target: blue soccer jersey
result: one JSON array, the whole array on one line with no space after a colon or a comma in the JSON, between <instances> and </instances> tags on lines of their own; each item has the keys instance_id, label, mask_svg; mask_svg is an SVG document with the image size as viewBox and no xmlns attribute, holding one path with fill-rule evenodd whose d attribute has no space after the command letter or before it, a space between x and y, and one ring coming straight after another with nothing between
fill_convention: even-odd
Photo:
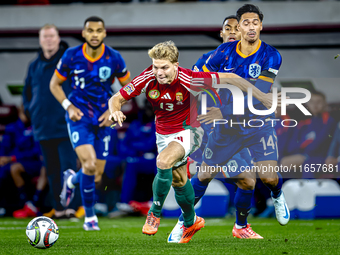
<instances>
[{"instance_id":1,"label":"blue soccer jersey","mask_svg":"<svg viewBox=\"0 0 340 255\"><path fill-rule=\"evenodd\" d=\"M57 66L56 75L62 80L71 79L72 92L69 94L68 99L88 117L93 118L94 121L98 119L108 108L108 100L112 94L111 86L116 76L121 82L122 82L129 78L130 75L123 59L119 52L103 44L102 45L102 54L95 59L89 56L86 52L86 42L82 45L67 49ZM100 123L92 123L95 125Z\"/></svg>"},{"instance_id":2,"label":"blue soccer jersey","mask_svg":"<svg viewBox=\"0 0 340 255\"><path fill-rule=\"evenodd\" d=\"M202 68L203 71L208 72L221 72L234 73L246 79L263 92L266 93L270 92L271 87L281 65L282 59L280 53L273 47L260 40L257 48L252 53L247 56L242 53L239 49L240 41L230 42L220 45L210 56ZM246 118L246 122L250 119L260 119L275 118L274 114L263 116L254 115L254 114L250 112L247 106L247 99L245 96L245 116L233 116L233 119L238 122ZM253 104L256 110L266 110L267 108L261 103L257 99L253 98ZM233 98L230 96L222 97L222 104L232 107ZM226 119L230 119L231 115L227 116L231 111L226 109L228 111L222 111L223 117ZM247 126L238 125L236 126L247 133L248 133ZM228 90L229 95L231 95L230 91ZM272 123L267 123L267 125Z\"/></svg>"},{"instance_id":3,"label":"blue soccer jersey","mask_svg":"<svg viewBox=\"0 0 340 255\"><path fill-rule=\"evenodd\" d=\"M192 68L193 71L197 72L202 69L203 66L206 62L209 57L215 50L213 50L209 52L205 54L204 54L200 57Z\"/></svg>"},{"instance_id":4,"label":"blue soccer jersey","mask_svg":"<svg viewBox=\"0 0 340 255\"><path fill-rule=\"evenodd\" d=\"M252 158L249 149L243 148L240 152L234 155L226 164L223 168L221 173L216 176L216 178L220 178L221 181L224 181L224 178L232 178L238 175L243 171L252 165ZM213 129L213 124L208 124L204 123L200 125L204 131L204 135L202 139L202 143L200 148L191 155L190 157L196 161L200 164L202 163L202 155L206 145L208 141L208 138ZM204 54L200 57L192 68L193 71L199 71L207 61L214 50ZM213 97L207 96L207 107L217 107L221 109L221 107L225 107L224 105L220 105L218 98L213 94L210 95ZM229 97L228 91L224 89L217 89L218 94L221 98L225 98ZM198 109L198 114L201 114L200 111L202 109ZM203 91L202 96L203 94L207 95L207 93Z\"/></svg>"},{"instance_id":5,"label":"blue soccer jersey","mask_svg":"<svg viewBox=\"0 0 340 255\"><path fill-rule=\"evenodd\" d=\"M245 115L232 115L232 105L233 99L231 91L227 90L226 94L219 93L223 104L220 108L224 119L228 119L229 123L222 125L217 125L209 137L207 145L202 159L209 165L220 164L226 164L231 157L246 147L251 150L254 157L255 162L278 159L277 140L276 132L270 121L263 121L264 126L258 126L258 123L251 123L259 127L247 126L248 121L252 119L258 119L262 120L270 118L275 118L274 114L263 116L252 114L247 106L247 100L245 100ZM276 49L260 40L257 48L248 56L243 54L239 49L240 41L224 43L217 48L210 56L202 68L206 73L212 71L234 73L246 79L263 92L266 93L270 92L271 87L277 74L282 62L281 56ZM254 98L253 103L256 110L265 110L267 109L264 105ZM230 125L230 119L239 124Z\"/></svg>"},{"instance_id":6,"label":"blue soccer jersey","mask_svg":"<svg viewBox=\"0 0 340 255\"><path fill-rule=\"evenodd\" d=\"M130 75L127 69L124 61L119 52L109 47L102 44L102 54L95 59L91 58L86 52L86 44L71 48L66 51L58 64L55 73L62 80L71 79L72 90L68 97L71 102L85 114L80 120L75 122L70 119L67 112L66 117L70 139L74 148L86 144L91 144L95 148L97 159L105 159L109 152L109 148L111 129L108 127L99 127L99 123L98 119L108 108L108 101L112 94L111 86L116 76L121 83L128 79Z\"/></svg>"}]
</instances>

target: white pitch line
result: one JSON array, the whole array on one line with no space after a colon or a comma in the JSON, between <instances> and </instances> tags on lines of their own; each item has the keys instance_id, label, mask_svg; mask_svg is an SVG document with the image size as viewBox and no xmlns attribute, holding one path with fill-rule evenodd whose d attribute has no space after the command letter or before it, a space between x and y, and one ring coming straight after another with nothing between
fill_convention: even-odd
<instances>
[{"instance_id":1,"label":"white pitch line","mask_svg":"<svg viewBox=\"0 0 340 255\"><path fill-rule=\"evenodd\" d=\"M22 229L26 229L26 227L0 227L0 230L11 230ZM62 229L60 230L65 229L70 229L77 228L81 229L81 227L79 226L58 226L59 230Z\"/></svg>"},{"instance_id":2,"label":"white pitch line","mask_svg":"<svg viewBox=\"0 0 340 255\"><path fill-rule=\"evenodd\" d=\"M25 223L21 221L0 221L0 225L25 225Z\"/></svg>"}]
</instances>

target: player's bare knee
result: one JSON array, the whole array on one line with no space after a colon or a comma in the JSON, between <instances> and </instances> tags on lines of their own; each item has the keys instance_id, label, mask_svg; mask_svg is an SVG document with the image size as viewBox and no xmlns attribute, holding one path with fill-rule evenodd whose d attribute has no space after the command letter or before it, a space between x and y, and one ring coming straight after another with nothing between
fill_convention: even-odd
<instances>
[{"instance_id":1,"label":"player's bare knee","mask_svg":"<svg viewBox=\"0 0 340 255\"><path fill-rule=\"evenodd\" d=\"M264 178L260 180L267 186L271 186L274 187L276 186L278 182L278 178Z\"/></svg>"},{"instance_id":2,"label":"player's bare knee","mask_svg":"<svg viewBox=\"0 0 340 255\"><path fill-rule=\"evenodd\" d=\"M242 189L245 190L251 190L255 189L256 180L251 178L244 178L246 179L241 179L237 181L237 186Z\"/></svg>"},{"instance_id":3,"label":"player's bare knee","mask_svg":"<svg viewBox=\"0 0 340 255\"><path fill-rule=\"evenodd\" d=\"M85 174L90 175L95 175L96 171L96 162L95 160L87 159L89 160L85 160L85 161L82 166L83 166L83 170Z\"/></svg>"},{"instance_id":4,"label":"player's bare knee","mask_svg":"<svg viewBox=\"0 0 340 255\"><path fill-rule=\"evenodd\" d=\"M206 183L210 182L213 178L211 173L207 172L199 172L198 174L198 178L200 182Z\"/></svg>"},{"instance_id":5,"label":"player's bare knee","mask_svg":"<svg viewBox=\"0 0 340 255\"><path fill-rule=\"evenodd\" d=\"M173 167L173 165L171 161L164 157L158 157L157 160L157 168L162 169L168 169Z\"/></svg>"}]
</instances>

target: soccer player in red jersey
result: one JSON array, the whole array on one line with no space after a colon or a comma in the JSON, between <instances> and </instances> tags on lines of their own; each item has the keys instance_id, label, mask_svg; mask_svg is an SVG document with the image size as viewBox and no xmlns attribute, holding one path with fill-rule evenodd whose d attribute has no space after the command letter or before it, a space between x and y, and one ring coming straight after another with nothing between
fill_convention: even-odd
<instances>
[{"instance_id":1,"label":"soccer player in red jersey","mask_svg":"<svg viewBox=\"0 0 340 255\"><path fill-rule=\"evenodd\" d=\"M176 200L182 209L184 220L184 231L179 243L186 243L190 241L192 236L205 225L204 219L195 215L194 206L194 193L191 183L187 180L186 167L186 158L199 147L202 139L203 131L197 119L197 96L203 88L208 89L219 83L228 83L236 86L245 91L250 87L254 90L253 95L269 108L272 103L272 95L265 94L243 79L234 79L240 77L232 73L214 73L194 72L189 69L179 67L178 59L179 51L172 41L156 44L148 53L153 63L111 98L109 102L110 118L121 126L126 117L121 111L121 106L128 100L145 92L148 100L152 105L156 118L156 140L159 154L157 158L157 174L153 183L153 202L142 230L144 234L152 235L157 232L160 221L161 209L171 186L174 187Z\"/></svg>"}]
</instances>

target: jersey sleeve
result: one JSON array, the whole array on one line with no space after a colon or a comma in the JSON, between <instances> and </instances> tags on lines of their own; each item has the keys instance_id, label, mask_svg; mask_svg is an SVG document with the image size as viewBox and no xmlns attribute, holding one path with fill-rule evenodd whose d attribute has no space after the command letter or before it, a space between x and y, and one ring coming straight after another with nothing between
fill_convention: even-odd
<instances>
[{"instance_id":1,"label":"jersey sleeve","mask_svg":"<svg viewBox=\"0 0 340 255\"><path fill-rule=\"evenodd\" d=\"M192 72L192 85L196 85L195 84L203 86L203 88L205 87L212 88L210 87L215 87L216 84L219 84L219 76L217 72L211 72L205 73L207 72Z\"/></svg>"},{"instance_id":2,"label":"jersey sleeve","mask_svg":"<svg viewBox=\"0 0 340 255\"><path fill-rule=\"evenodd\" d=\"M66 81L68 76L70 72L69 64L70 60L69 53L71 52L68 50L66 50L62 57L59 61L56 68L55 73L59 79L63 80L61 81Z\"/></svg>"},{"instance_id":3,"label":"jersey sleeve","mask_svg":"<svg viewBox=\"0 0 340 255\"><path fill-rule=\"evenodd\" d=\"M127 68L124 60L122 56L118 53L117 56L117 68L116 68L114 76L117 77L120 82L124 82L125 81L129 78L130 78L130 73Z\"/></svg>"},{"instance_id":4,"label":"jersey sleeve","mask_svg":"<svg viewBox=\"0 0 340 255\"><path fill-rule=\"evenodd\" d=\"M27 76L25 80L25 84L23 90L22 96L23 98L23 102L25 113L28 116L30 116L29 112L30 104L33 95L32 94L32 73L32 67L33 63L31 63L28 70Z\"/></svg>"},{"instance_id":5,"label":"jersey sleeve","mask_svg":"<svg viewBox=\"0 0 340 255\"><path fill-rule=\"evenodd\" d=\"M194 96L197 96L204 91L208 93L212 93L218 96L217 91L213 88L218 84L220 83L218 73L214 72L204 73L206 72L196 72L190 71L190 76L192 77L190 81L190 86L188 87L187 88L190 93ZM209 90L211 91L213 92L209 92Z\"/></svg>"},{"instance_id":6,"label":"jersey sleeve","mask_svg":"<svg viewBox=\"0 0 340 255\"><path fill-rule=\"evenodd\" d=\"M210 72L217 72L220 70L220 66L222 62L223 64L224 54L224 46L223 44L220 46L213 52L212 53L206 61L201 70L199 71Z\"/></svg>"},{"instance_id":7,"label":"jersey sleeve","mask_svg":"<svg viewBox=\"0 0 340 255\"><path fill-rule=\"evenodd\" d=\"M148 69L144 70L141 74L134 78L131 82L120 89L120 92L124 99L129 100L132 98L137 96L145 92L144 88L148 85L148 83L155 79L153 75L152 75L150 71L150 66Z\"/></svg>"},{"instance_id":8,"label":"jersey sleeve","mask_svg":"<svg viewBox=\"0 0 340 255\"><path fill-rule=\"evenodd\" d=\"M211 51L207 53L202 55L193 66L191 71L198 72L203 69L202 68L206 61L210 55L210 54L214 52L215 51Z\"/></svg>"},{"instance_id":9,"label":"jersey sleeve","mask_svg":"<svg viewBox=\"0 0 340 255\"><path fill-rule=\"evenodd\" d=\"M275 51L268 55L268 56L262 68L261 74L259 76L255 84L255 86L263 92L268 93L277 75L282 62L282 58L279 52Z\"/></svg>"}]
</instances>

